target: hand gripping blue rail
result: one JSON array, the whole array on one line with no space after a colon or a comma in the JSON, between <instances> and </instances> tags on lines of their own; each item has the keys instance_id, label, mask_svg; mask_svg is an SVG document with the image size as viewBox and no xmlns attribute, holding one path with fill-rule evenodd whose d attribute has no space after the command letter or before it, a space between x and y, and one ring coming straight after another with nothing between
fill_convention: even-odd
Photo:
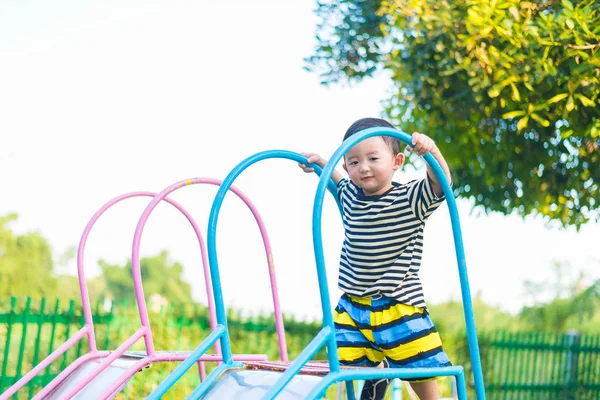
<instances>
[{"instance_id":1,"label":"hand gripping blue rail","mask_svg":"<svg viewBox=\"0 0 600 400\"><path fill-rule=\"evenodd\" d=\"M297 153L283 150L272 150L258 153L249 157L237 165L228 175L220 186L212 205L208 225L207 242L208 256L216 310L217 325L214 331L175 369L165 379L146 399L153 400L160 399L192 366L196 364L198 359L219 340L221 345L223 362L209 374L206 378L191 394L187 399L198 399L206 393L222 373L229 369L241 367L243 363L233 362L225 308L223 300L221 283L216 252L216 230L219 212L225 196L236 178L251 165L259 161L272 158L283 158L306 164L307 158ZM333 180L328 179L327 187L337 200L337 189ZM322 175L322 168L317 165L310 165L318 175ZM338 207L341 212L341 206L338 201Z\"/></svg>"},{"instance_id":2,"label":"hand gripping blue rail","mask_svg":"<svg viewBox=\"0 0 600 400\"><path fill-rule=\"evenodd\" d=\"M432 377L453 375L457 378L458 394L460 399L466 399L466 387L463 367L399 369L382 369L372 368L340 370L334 331L334 326L327 283L323 252L321 228L321 216L325 190L330 180L336 165L345 153L358 142L374 136L389 136L394 137L410 145L412 140L411 136L396 129L376 127L363 130L344 141L323 169L315 197L313 212L313 241L322 306L323 318L323 327L321 331L301 353L266 395L264 399L273 399L313 356L323 345L327 345L330 373L309 393L309 398L318 398L323 395L328 386L334 382L359 379ZM441 186L446 197L451 218L457 259L470 354L477 400L485 400L484 385L468 278L460 225L456 204L451 188L441 167L430 153L423 158L431 167Z\"/></svg>"}]
</instances>

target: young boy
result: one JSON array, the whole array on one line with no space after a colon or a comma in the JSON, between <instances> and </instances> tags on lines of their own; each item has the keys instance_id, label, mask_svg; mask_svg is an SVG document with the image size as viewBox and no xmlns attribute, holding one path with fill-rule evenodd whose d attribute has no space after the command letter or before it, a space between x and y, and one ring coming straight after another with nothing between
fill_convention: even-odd
<instances>
[{"instance_id":1,"label":"young boy","mask_svg":"<svg viewBox=\"0 0 600 400\"><path fill-rule=\"evenodd\" d=\"M386 366L406 368L451 366L450 362L442 347L441 339L428 314L418 274L423 250L423 233L425 221L444 199L440 184L428 165L426 178L401 184L392 181L394 173L402 167L405 157L401 151L400 140L387 136L375 136L358 143L345 154L343 167L350 179L346 179L336 170L332 177L338 188L338 195L342 205L345 237L341 254L338 286L343 292L334 313L334 319L340 362L345 365L362 366ZM423 134L414 132L409 150L423 156L430 152L440 164L449 182L451 178L448 166L433 140ZM411 386L421 400L438 399L436 378L411 380ZM383 399L389 379L366 381L360 399ZM372 118L363 118L352 124L344 136L344 140L363 129L375 127L394 128L388 121ZM308 162L324 167L327 161L315 153L305 153ZM312 168L299 164L305 172L313 172Z\"/></svg>"}]
</instances>

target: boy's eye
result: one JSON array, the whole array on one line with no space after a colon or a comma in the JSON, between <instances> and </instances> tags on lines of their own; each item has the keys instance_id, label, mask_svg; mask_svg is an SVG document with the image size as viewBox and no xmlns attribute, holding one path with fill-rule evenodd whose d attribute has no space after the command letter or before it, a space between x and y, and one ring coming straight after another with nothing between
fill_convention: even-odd
<instances>
[{"instance_id":1,"label":"boy's eye","mask_svg":"<svg viewBox=\"0 0 600 400\"><path fill-rule=\"evenodd\" d=\"M375 161L379 159L377 157L373 157L369 159L372 161Z\"/></svg>"},{"instance_id":2,"label":"boy's eye","mask_svg":"<svg viewBox=\"0 0 600 400\"><path fill-rule=\"evenodd\" d=\"M359 163L357 161L354 161L350 162L350 165L356 165Z\"/></svg>"}]
</instances>

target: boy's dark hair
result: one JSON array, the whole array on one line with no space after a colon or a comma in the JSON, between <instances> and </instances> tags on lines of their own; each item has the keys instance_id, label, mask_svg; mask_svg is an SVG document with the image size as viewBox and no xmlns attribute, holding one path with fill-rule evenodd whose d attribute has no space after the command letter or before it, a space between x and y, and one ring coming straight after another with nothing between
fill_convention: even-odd
<instances>
[{"instance_id":1,"label":"boy's dark hair","mask_svg":"<svg viewBox=\"0 0 600 400\"><path fill-rule=\"evenodd\" d=\"M376 118L363 118L356 121L350 126L346 132L343 140L346 140L347 138L364 129L376 127L380 127L395 128L392 124L385 120ZM382 136L383 139L388 146L392 151L394 155L401 153L401 141L393 137L387 136Z\"/></svg>"}]
</instances>

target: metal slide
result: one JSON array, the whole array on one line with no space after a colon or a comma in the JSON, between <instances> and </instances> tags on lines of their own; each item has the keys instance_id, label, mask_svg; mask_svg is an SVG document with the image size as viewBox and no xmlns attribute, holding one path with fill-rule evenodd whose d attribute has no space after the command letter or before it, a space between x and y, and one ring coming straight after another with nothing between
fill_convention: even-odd
<instances>
[{"instance_id":1,"label":"metal slide","mask_svg":"<svg viewBox=\"0 0 600 400\"><path fill-rule=\"evenodd\" d=\"M73 399L96 399L129 368L142 359L145 355L125 353L112 363L80 391ZM100 358L92 360L86 361L79 366L54 389L49 395L43 398L48 400L61 399L68 393L89 374L98 367L98 366L105 358ZM109 399L114 398L123 388L127 382L125 382L113 392Z\"/></svg>"},{"instance_id":2,"label":"metal slide","mask_svg":"<svg viewBox=\"0 0 600 400\"><path fill-rule=\"evenodd\" d=\"M218 379L210 390L203 398L209 400L235 399L240 400L256 400L261 399L281 376L282 372L262 370L246 370L242 369L238 370L233 369L226 372ZM312 389L322 380L322 376L306 375L295 375L285 388L279 394L277 400L298 400L305 399Z\"/></svg>"}]
</instances>

